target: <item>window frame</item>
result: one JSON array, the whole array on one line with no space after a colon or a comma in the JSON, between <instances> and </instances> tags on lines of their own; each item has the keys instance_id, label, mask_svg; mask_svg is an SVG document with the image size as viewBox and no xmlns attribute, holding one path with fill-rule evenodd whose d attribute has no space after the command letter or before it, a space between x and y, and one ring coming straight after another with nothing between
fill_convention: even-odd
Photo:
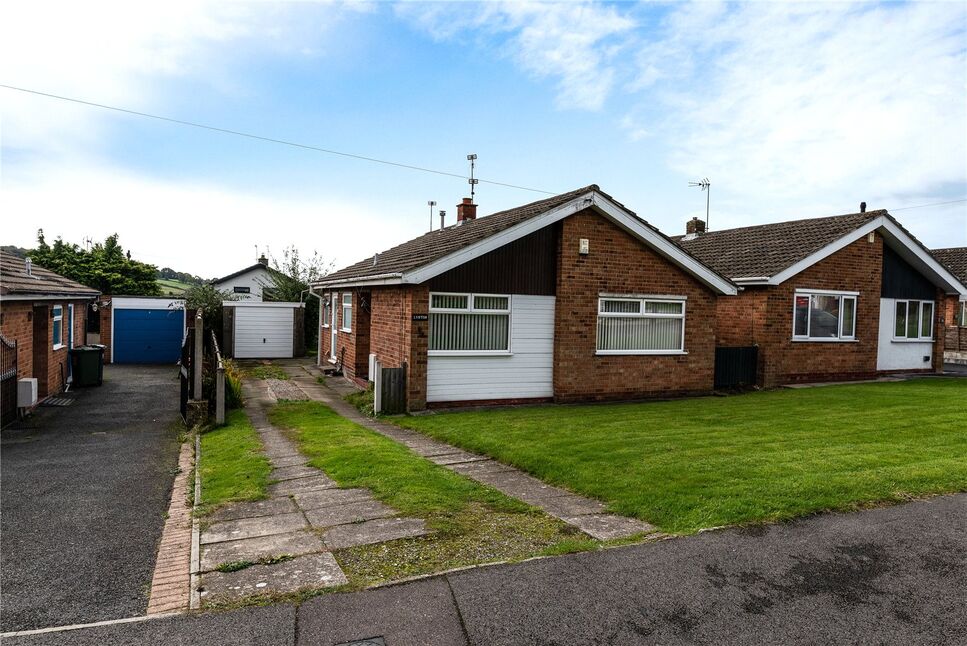
<instances>
[{"instance_id":1,"label":"window frame","mask_svg":"<svg viewBox=\"0 0 967 646\"><path fill-rule=\"evenodd\" d=\"M853 343L858 342L856 335L857 328L858 308L860 292L839 290L796 288L793 294L791 325L793 342L822 343ZM812 300L814 296L833 297L839 297L839 314L836 327L837 331L837 337L810 337L811 327L811 320ZM809 297L809 306L806 318L806 335L796 335L796 322L797 298L804 296ZM853 302L852 327L852 335L843 335L844 309L844 303L847 299Z\"/></svg>"},{"instance_id":2,"label":"window frame","mask_svg":"<svg viewBox=\"0 0 967 646\"><path fill-rule=\"evenodd\" d=\"M64 338L64 309L63 305L52 305L52 321L51 330L52 346L53 350L58 350L64 348L65 346L63 342ZM54 324L60 322L60 339L54 338L54 332L57 329Z\"/></svg>"},{"instance_id":3,"label":"window frame","mask_svg":"<svg viewBox=\"0 0 967 646\"><path fill-rule=\"evenodd\" d=\"M935 301L931 300L913 299L894 299L894 306L893 329L892 341L898 343L931 343L935 342L934 329L935 318L937 310ZM917 303L917 319L916 328L918 336L914 337L909 336L909 316L911 303ZM905 334L898 337L896 328L897 322L897 313L902 302L905 309ZM930 308L930 337L922 336L923 326L924 309L928 304Z\"/></svg>"},{"instance_id":4,"label":"window frame","mask_svg":"<svg viewBox=\"0 0 967 646\"><path fill-rule=\"evenodd\" d=\"M657 295L623 295L599 294L598 299L597 314L595 322L595 355L604 356L659 356L664 355L669 356L689 354L685 349L687 305L687 296ZM678 349L629 349L613 350L603 349L599 347L600 340L598 334L599 321L602 317L607 318L649 318L681 320L681 342ZM606 301L640 302L639 311L634 313L624 312L603 312L603 304ZM657 303L675 303L681 305L681 312L677 314L646 312L648 302Z\"/></svg>"},{"instance_id":5,"label":"window frame","mask_svg":"<svg viewBox=\"0 0 967 646\"><path fill-rule=\"evenodd\" d=\"M322 303L322 311L321 318L322 322L321 327L326 329L330 328L331 312L333 293L328 292L321 297Z\"/></svg>"},{"instance_id":6,"label":"window frame","mask_svg":"<svg viewBox=\"0 0 967 646\"><path fill-rule=\"evenodd\" d=\"M340 306L341 306L340 319L340 332L352 333L353 303L353 292L346 292L341 295ZM346 311L348 307L349 313L349 327L346 326ZM348 296L349 303L347 307L346 300Z\"/></svg>"},{"instance_id":7,"label":"window frame","mask_svg":"<svg viewBox=\"0 0 967 646\"><path fill-rule=\"evenodd\" d=\"M958 303L960 312L955 312L955 325L962 327L967 327L967 301L959 301Z\"/></svg>"},{"instance_id":8,"label":"window frame","mask_svg":"<svg viewBox=\"0 0 967 646\"><path fill-rule=\"evenodd\" d=\"M430 292L428 300L428 347L429 345L429 330L433 314L455 314L492 315L507 315L507 349L489 350L434 350L427 348L428 356L509 356L513 354L513 295L509 294L466 292ZM433 296L467 296L467 308L455 308L433 307ZM477 297L494 297L507 299L507 308L502 310L476 308L475 303Z\"/></svg>"}]
</instances>

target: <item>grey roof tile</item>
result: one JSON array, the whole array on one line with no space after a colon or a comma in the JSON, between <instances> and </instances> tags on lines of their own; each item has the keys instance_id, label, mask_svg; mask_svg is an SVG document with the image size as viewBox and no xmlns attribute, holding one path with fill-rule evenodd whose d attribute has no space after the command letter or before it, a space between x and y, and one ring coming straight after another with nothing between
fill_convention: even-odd
<instances>
[{"instance_id":1,"label":"grey roof tile","mask_svg":"<svg viewBox=\"0 0 967 646\"><path fill-rule=\"evenodd\" d=\"M961 282L967 284L967 247L955 247L953 248L947 248L931 250L932 255L940 262L948 268Z\"/></svg>"},{"instance_id":2,"label":"grey roof tile","mask_svg":"<svg viewBox=\"0 0 967 646\"><path fill-rule=\"evenodd\" d=\"M94 297L98 295L98 291L36 265L32 265L31 275L27 275L25 260L13 254L0 250L0 294L11 297L19 295L59 295L83 297Z\"/></svg>"}]
</instances>

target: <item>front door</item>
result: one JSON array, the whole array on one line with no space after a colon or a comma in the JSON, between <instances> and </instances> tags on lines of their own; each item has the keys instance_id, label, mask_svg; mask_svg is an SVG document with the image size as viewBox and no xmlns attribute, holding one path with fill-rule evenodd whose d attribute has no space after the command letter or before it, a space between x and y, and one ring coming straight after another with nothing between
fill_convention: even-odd
<instances>
[{"instance_id":1,"label":"front door","mask_svg":"<svg viewBox=\"0 0 967 646\"><path fill-rule=\"evenodd\" d=\"M337 355L336 351L337 337L337 329L336 325L337 317L337 293L331 293L330 310L330 333L331 337L330 342L330 359L335 362Z\"/></svg>"}]
</instances>

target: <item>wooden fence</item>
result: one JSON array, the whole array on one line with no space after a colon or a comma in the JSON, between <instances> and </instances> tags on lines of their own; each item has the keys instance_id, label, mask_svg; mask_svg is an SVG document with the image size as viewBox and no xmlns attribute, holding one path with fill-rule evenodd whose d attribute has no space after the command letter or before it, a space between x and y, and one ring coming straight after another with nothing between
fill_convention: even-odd
<instances>
[{"instance_id":1,"label":"wooden fence","mask_svg":"<svg viewBox=\"0 0 967 646\"><path fill-rule=\"evenodd\" d=\"M947 351L952 351L967 352L967 327L963 326L948 326L945 331L944 348Z\"/></svg>"}]
</instances>

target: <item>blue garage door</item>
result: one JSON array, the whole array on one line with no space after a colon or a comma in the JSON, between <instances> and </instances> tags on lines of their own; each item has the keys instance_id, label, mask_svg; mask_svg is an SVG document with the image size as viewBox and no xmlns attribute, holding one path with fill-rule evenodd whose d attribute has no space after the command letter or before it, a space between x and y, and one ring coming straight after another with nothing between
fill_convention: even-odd
<instances>
[{"instance_id":1,"label":"blue garage door","mask_svg":"<svg viewBox=\"0 0 967 646\"><path fill-rule=\"evenodd\" d=\"M179 359L184 330L184 314L182 310L157 309L115 309L114 314L113 344L113 359L115 363L136 363L175 364Z\"/></svg>"}]
</instances>

